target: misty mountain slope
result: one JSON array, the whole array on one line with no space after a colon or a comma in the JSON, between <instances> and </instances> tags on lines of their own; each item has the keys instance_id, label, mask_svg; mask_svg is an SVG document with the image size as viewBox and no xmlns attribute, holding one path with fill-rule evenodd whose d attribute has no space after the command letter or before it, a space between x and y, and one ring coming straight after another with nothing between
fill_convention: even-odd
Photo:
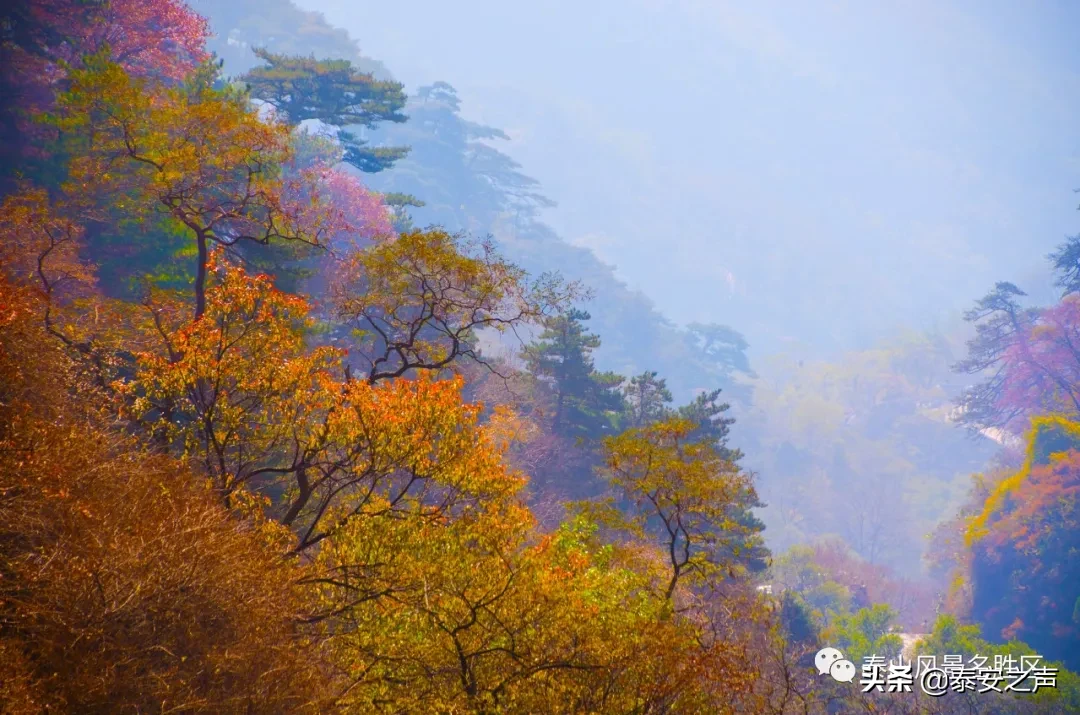
<instances>
[{"instance_id":1,"label":"misty mountain slope","mask_svg":"<svg viewBox=\"0 0 1080 715\"><path fill-rule=\"evenodd\" d=\"M358 134L375 145L411 146L410 154L387 171L363 175L364 182L379 191L410 193L426 203L412 212L415 225L435 224L481 237L491 234L505 255L533 274L556 271L569 280L579 280L592 290L594 297L582 306L591 313L590 330L600 335L603 345L597 352L598 366L627 375L654 369L667 378L677 401L687 401L698 391L723 387L729 398L749 399L747 388L735 383L734 373L747 366L741 337L731 344L703 350L703 340L662 316L647 295L629 288L593 251L567 243L537 217L538 210L553 205L541 192L537 182L521 172L517 163L492 145L509 139L501 130L473 123L462 116L460 102L451 84L441 83L418 89L407 108L408 122ZM226 5L197 0L193 5L209 18L214 35L209 45L224 61L227 75L237 76L257 63L250 48L264 45L271 51L351 60L358 66L379 76L391 76L383 65L362 55L355 41L315 13L303 12L287 0L266 3L244 0Z\"/></svg>"},{"instance_id":2,"label":"misty mountain slope","mask_svg":"<svg viewBox=\"0 0 1080 715\"><path fill-rule=\"evenodd\" d=\"M1023 280L1059 238L1074 230L1072 188L1076 187L1080 47L1070 31L1080 20L1076 3L943 2L879 3L702 2L698 0L507 3L496 0L357 4L351 0L295 0L348 30L412 88L447 79L458 89L467 116L504 129L515 140L503 149L535 176L560 206L544 218L569 243L590 247L676 322L713 321L735 324L749 340L754 360L801 342L814 351L804 357L833 359L844 350L865 349L904 326L924 328L966 308L970 299L1005 274Z\"/></svg>"},{"instance_id":3,"label":"misty mountain slope","mask_svg":"<svg viewBox=\"0 0 1080 715\"><path fill-rule=\"evenodd\" d=\"M920 573L935 525L951 516L965 499L973 473L981 471L999 448L990 438L972 436L953 421L952 399L967 382L966 378L949 369L964 352L960 335L906 335L870 350L851 352L836 362L771 361L761 368L762 376L755 384L753 407L740 418L747 466L760 472L760 493L768 506L762 513L771 547L778 550L826 536L839 536L868 561L892 566L911 576Z\"/></svg>"},{"instance_id":4,"label":"misty mountain slope","mask_svg":"<svg viewBox=\"0 0 1080 715\"><path fill-rule=\"evenodd\" d=\"M535 274L557 271L569 280L579 280L593 291L593 298L583 306L591 313L590 330L599 334L603 343L597 354L600 367L629 375L652 369L667 377L678 398L687 400L694 390L721 387L747 397L732 382L733 367L746 361L727 352L712 359L696 343L692 333L675 327L642 292L630 289L616 277L613 267L602 262L590 249L570 245L536 217L539 210L550 205L534 180L522 173L518 164L491 144L507 138L500 130L470 122L461 116L458 97L449 83L420 88L405 110L411 120L401 125L381 127L369 136L377 144L412 146L410 154L389 170L363 178L378 191L411 193L427 203L412 213L417 225L435 224L480 235L491 234L506 255ZM732 352L741 354L741 349L732 345Z\"/></svg>"}]
</instances>

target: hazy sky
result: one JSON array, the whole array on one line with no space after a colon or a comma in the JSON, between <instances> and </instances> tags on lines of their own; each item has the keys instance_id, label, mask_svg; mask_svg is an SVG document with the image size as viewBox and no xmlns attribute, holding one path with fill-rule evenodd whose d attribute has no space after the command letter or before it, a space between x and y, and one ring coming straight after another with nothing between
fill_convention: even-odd
<instances>
[{"instance_id":1,"label":"hazy sky","mask_svg":"<svg viewBox=\"0 0 1080 715\"><path fill-rule=\"evenodd\" d=\"M1032 283L1044 255L1066 235L1080 232L1080 122L1080 2L720 2L716 0L541 0L532 3L489 0L296 0L357 37L364 54L382 60L409 89L441 79L458 88L466 117L505 128L514 141L503 145L560 205L545 217L568 241L590 247L679 324L693 320L727 322L747 334L753 346L779 347L796 338L837 348L863 344L900 322L924 325L954 315L1001 278Z\"/></svg>"}]
</instances>

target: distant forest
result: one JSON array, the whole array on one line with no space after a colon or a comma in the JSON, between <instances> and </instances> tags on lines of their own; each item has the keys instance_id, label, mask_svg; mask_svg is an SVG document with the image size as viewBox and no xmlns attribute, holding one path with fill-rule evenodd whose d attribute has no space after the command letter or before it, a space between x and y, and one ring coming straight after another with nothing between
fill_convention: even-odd
<instances>
[{"instance_id":1,"label":"distant forest","mask_svg":"<svg viewBox=\"0 0 1080 715\"><path fill-rule=\"evenodd\" d=\"M140 713L1056 713L1080 711L1080 511L1080 237L1068 239L1048 259L1059 280L1060 300L1038 307L1014 283L996 283L952 332L910 333L830 362L783 355L751 365L737 319L684 325L623 284L590 250L570 245L542 221L552 201L499 146L510 140L501 129L472 122L450 80L408 89L343 31L285 1L15 0L2 10L0 241L0 713ZM1040 656L1058 680L1033 692L880 692L818 674L814 654L829 645L849 658Z\"/></svg>"}]
</instances>

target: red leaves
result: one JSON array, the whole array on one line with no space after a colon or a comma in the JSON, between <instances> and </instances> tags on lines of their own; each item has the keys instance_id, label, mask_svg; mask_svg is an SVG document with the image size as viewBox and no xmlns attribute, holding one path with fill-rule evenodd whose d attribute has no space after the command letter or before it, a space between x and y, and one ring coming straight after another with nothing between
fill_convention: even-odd
<instances>
[{"instance_id":1,"label":"red leaves","mask_svg":"<svg viewBox=\"0 0 1080 715\"><path fill-rule=\"evenodd\" d=\"M1069 503L1076 504L1080 491L1080 452L1071 450L1052 456L1049 464L1032 466L1026 476L1010 493L1004 510L992 524L985 538L989 545L1000 547L1008 545L1019 551L1033 555L1038 554L1042 543L1053 536L1053 532L1063 526L1054 517L1060 514L1060 505Z\"/></svg>"},{"instance_id":2,"label":"red leaves","mask_svg":"<svg viewBox=\"0 0 1080 715\"><path fill-rule=\"evenodd\" d=\"M33 4L33 15L40 24L43 43L48 43L48 55L52 62L78 63L84 55L94 54L108 45L112 59L134 75L181 80L201 62L208 58L204 43L209 33L207 21L196 13L182 0L111 0L99 3L89 3L78 0L41 0ZM59 43L51 43L44 37L46 33L62 38Z\"/></svg>"},{"instance_id":3,"label":"red leaves","mask_svg":"<svg viewBox=\"0 0 1080 715\"><path fill-rule=\"evenodd\" d=\"M331 168L321 168L320 173L321 183L333 208L337 213L337 221L329 232L327 243L333 248L345 249L351 247L348 242L354 242L358 239L371 239L392 236L394 232L387 210L378 195L368 190L357 177L342 170Z\"/></svg>"},{"instance_id":4,"label":"red leaves","mask_svg":"<svg viewBox=\"0 0 1080 715\"><path fill-rule=\"evenodd\" d=\"M83 57L108 49L112 58L133 75L178 82L209 57L204 45L208 32L206 20L192 11L182 0L110 0L106 2L86 2L82 0L15 0L2 18L5 23L12 19L18 41L0 43L0 62L3 90L12 94L13 100L30 117L53 106L53 95L59 83L67 77L67 66L80 67ZM40 142L23 141L44 129L20 118L17 124L23 151L32 151Z\"/></svg>"}]
</instances>

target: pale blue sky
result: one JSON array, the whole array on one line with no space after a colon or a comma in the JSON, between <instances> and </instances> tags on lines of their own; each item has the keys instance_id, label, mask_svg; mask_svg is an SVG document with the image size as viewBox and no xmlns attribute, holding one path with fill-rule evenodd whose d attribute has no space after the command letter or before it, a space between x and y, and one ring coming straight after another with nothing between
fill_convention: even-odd
<instances>
[{"instance_id":1,"label":"pale blue sky","mask_svg":"<svg viewBox=\"0 0 1080 715\"><path fill-rule=\"evenodd\" d=\"M504 128L514 140L503 145L560 205L545 217L569 242L589 246L676 322L723 321L744 332L757 353L800 344L818 352L863 345L904 323L920 326L949 320L999 279L1034 284L1046 253L1066 235L1080 232L1080 122L1080 2L720 2L712 0L539 0L535 2L298 0L356 36L365 54L383 61L410 90L439 79L458 88L466 117Z\"/></svg>"}]
</instances>

